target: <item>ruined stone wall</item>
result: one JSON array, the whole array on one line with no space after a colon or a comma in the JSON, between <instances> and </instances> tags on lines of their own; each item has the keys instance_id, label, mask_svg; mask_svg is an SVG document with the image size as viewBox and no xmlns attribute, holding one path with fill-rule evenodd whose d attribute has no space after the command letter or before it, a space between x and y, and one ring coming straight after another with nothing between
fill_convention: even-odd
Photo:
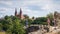
<instances>
[{"instance_id":1,"label":"ruined stone wall","mask_svg":"<svg viewBox=\"0 0 60 34\"><path fill-rule=\"evenodd\" d=\"M56 23L59 28L60 26L60 13L56 12L54 14L54 18L56 19Z\"/></svg>"}]
</instances>

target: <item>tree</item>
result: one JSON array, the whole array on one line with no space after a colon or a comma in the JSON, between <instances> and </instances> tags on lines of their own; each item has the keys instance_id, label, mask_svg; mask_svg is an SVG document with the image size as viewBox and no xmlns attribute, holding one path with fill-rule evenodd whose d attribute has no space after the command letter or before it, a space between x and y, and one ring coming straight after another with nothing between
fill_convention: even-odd
<instances>
[{"instance_id":1,"label":"tree","mask_svg":"<svg viewBox=\"0 0 60 34\"><path fill-rule=\"evenodd\" d=\"M47 19L46 17L39 17L35 19L33 23L34 24L40 24L47 25L47 21L46 23Z\"/></svg>"},{"instance_id":2,"label":"tree","mask_svg":"<svg viewBox=\"0 0 60 34\"><path fill-rule=\"evenodd\" d=\"M12 34L25 34L25 32L23 26L20 22L21 20L14 16L12 18L11 16L12 22L12 23L8 30L6 31L9 31L11 29ZM10 20L10 22L11 22L11 21ZM11 28L11 26L12 26L12 27Z\"/></svg>"},{"instance_id":3,"label":"tree","mask_svg":"<svg viewBox=\"0 0 60 34\"><path fill-rule=\"evenodd\" d=\"M2 31L2 23L0 23L0 31Z\"/></svg>"},{"instance_id":4,"label":"tree","mask_svg":"<svg viewBox=\"0 0 60 34\"><path fill-rule=\"evenodd\" d=\"M24 15L25 19L29 19L29 16L25 14Z\"/></svg>"},{"instance_id":5,"label":"tree","mask_svg":"<svg viewBox=\"0 0 60 34\"><path fill-rule=\"evenodd\" d=\"M2 21L0 21L1 23L0 26L3 27L3 30L6 31L7 34L25 34L25 31L22 24L21 24L21 20L17 17L16 16L6 16L4 18ZM1 25L2 24L2 25ZM2 26L3 25L3 26ZM1 29L1 28L0 29Z\"/></svg>"},{"instance_id":6,"label":"tree","mask_svg":"<svg viewBox=\"0 0 60 34\"><path fill-rule=\"evenodd\" d=\"M34 17L33 15L32 19L36 18Z\"/></svg>"},{"instance_id":7,"label":"tree","mask_svg":"<svg viewBox=\"0 0 60 34\"><path fill-rule=\"evenodd\" d=\"M28 25L32 25L31 24L33 21L30 19L26 19L28 20Z\"/></svg>"},{"instance_id":8,"label":"tree","mask_svg":"<svg viewBox=\"0 0 60 34\"><path fill-rule=\"evenodd\" d=\"M50 13L48 14L47 15L48 18L49 16L50 20L53 20L53 13Z\"/></svg>"},{"instance_id":9,"label":"tree","mask_svg":"<svg viewBox=\"0 0 60 34\"><path fill-rule=\"evenodd\" d=\"M53 25L53 21L52 23L54 15L53 13L48 13L50 14L46 14L48 15L46 16L50 18L50 23L51 21L50 25Z\"/></svg>"}]
</instances>

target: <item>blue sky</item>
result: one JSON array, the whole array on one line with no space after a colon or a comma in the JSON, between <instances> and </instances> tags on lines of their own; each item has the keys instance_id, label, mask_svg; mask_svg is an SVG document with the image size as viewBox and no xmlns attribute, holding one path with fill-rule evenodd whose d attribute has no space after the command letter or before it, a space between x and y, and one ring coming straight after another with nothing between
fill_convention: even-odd
<instances>
[{"instance_id":1,"label":"blue sky","mask_svg":"<svg viewBox=\"0 0 60 34\"><path fill-rule=\"evenodd\" d=\"M0 0L0 17L2 17L6 15L14 15L15 9L16 7L18 12L19 12L21 7L23 14L26 14L30 16L30 17L34 17L32 16L37 17L41 17L45 16L50 13L54 13L52 12L56 11L60 12L60 0Z\"/></svg>"}]
</instances>

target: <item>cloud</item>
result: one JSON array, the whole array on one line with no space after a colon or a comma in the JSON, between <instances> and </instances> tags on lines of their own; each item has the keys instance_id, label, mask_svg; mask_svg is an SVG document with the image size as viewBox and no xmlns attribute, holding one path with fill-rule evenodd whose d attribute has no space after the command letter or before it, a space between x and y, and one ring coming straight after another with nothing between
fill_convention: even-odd
<instances>
[{"instance_id":1,"label":"cloud","mask_svg":"<svg viewBox=\"0 0 60 34\"><path fill-rule=\"evenodd\" d=\"M13 5L13 3L9 1L0 1L0 3L8 5Z\"/></svg>"},{"instance_id":2,"label":"cloud","mask_svg":"<svg viewBox=\"0 0 60 34\"><path fill-rule=\"evenodd\" d=\"M2 10L0 7L0 11L6 11L8 9L3 8Z\"/></svg>"},{"instance_id":3,"label":"cloud","mask_svg":"<svg viewBox=\"0 0 60 34\"><path fill-rule=\"evenodd\" d=\"M12 10L12 8L0 8L0 12L5 11L3 12L7 11Z\"/></svg>"},{"instance_id":4,"label":"cloud","mask_svg":"<svg viewBox=\"0 0 60 34\"><path fill-rule=\"evenodd\" d=\"M2 16L9 15L13 15L12 12L13 14L13 9L11 8L0 8L0 15Z\"/></svg>"},{"instance_id":5,"label":"cloud","mask_svg":"<svg viewBox=\"0 0 60 34\"><path fill-rule=\"evenodd\" d=\"M22 8L22 13L25 14L29 15L31 17L35 16L33 17L39 17L40 16L41 17L45 16L48 12L46 12L46 13L42 11L42 12L34 10L31 10L26 8ZM44 14L44 15L43 16L43 14Z\"/></svg>"},{"instance_id":6,"label":"cloud","mask_svg":"<svg viewBox=\"0 0 60 34\"><path fill-rule=\"evenodd\" d=\"M26 14L29 15L31 18L32 16L36 16L37 17L37 16L44 16L47 15L48 13L50 13L50 12L54 12L54 11L60 11L60 1L54 1L54 0L11 0L11 1L10 0L9 1L4 1L4 0L3 1L0 1L0 3L2 3L0 4L1 5L1 4L7 5L5 6L5 9L0 9L0 11L10 11L8 13L11 13L14 14L14 8L17 8L18 11L19 11L19 8L22 8L23 14ZM0 6L0 7L4 7L4 6ZM12 9L10 9L11 7ZM8 7L8 8L7 7ZM7 9L6 9L7 8Z\"/></svg>"}]
</instances>

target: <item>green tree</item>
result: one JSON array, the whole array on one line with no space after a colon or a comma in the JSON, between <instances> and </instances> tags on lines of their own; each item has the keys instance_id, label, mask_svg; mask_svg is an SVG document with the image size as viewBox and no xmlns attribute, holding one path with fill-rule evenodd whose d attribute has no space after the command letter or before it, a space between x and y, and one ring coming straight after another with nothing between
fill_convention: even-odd
<instances>
[{"instance_id":1,"label":"green tree","mask_svg":"<svg viewBox=\"0 0 60 34\"><path fill-rule=\"evenodd\" d=\"M0 31L2 31L2 23L0 23Z\"/></svg>"},{"instance_id":2,"label":"green tree","mask_svg":"<svg viewBox=\"0 0 60 34\"><path fill-rule=\"evenodd\" d=\"M33 15L32 19L36 18L34 17Z\"/></svg>"},{"instance_id":3,"label":"green tree","mask_svg":"<svg viewBox=\"0 0 60 34\"><path fill-rule=\"evenodd\" d=\"M47 25L47 21L46 23L47 19L46 17L39 17L35 19L33 23L34 24L40 24Z\"/></svg>"},{"instance_id":4,"label":"green tree","mask_svg":"<svg viewBox=\"0 0 60 34\"><path fill-rule=\"evenodd\" d=\"M50 25L53 25L53 21L52 23L54 15L53 13L48 13L50 14L46 14L48 15L46 16L50 18L50 23L51 21Z\"/></svg>"},{"instance_id":5,"label":"green tree","mask_svg":"<svg viewBox=\"0 0 60 34\"><path fill-rule=\"evenodd\" d=\"M21 20L20 21L17 17L13 16L11 17L12 21L9 22L11 22L9 26L10 26L7 31L11 32L10 31L12 32L12 34L24 34L25 32L23 26L20 22ZM10 29L11 29L12 30L10 30Z\"/></svg>"},{"instance_id":6,"label":"green tree","mask_svg":"<svg viewBox=\"0 0 60 34\"><path fill-rule=\"evenodd\" d=\"M22 21L21 19L21 23L24 27L25 25L25 19L23 19Z\"/></svg>"},{"instance_id":7,"label":"green tree","mask_svg":"<svg viewBox=\"0 0 60 34\"><path fill-rule=\"evenodd\" d=\"M3 18L0 22L1 29L0 27L1 31L3 28L4 32L5 30L7 34L25 34L25 28L24 30L22 23L21 25L21 21L18 17L14 16L5 16L4 19ZM3 26L2 27L2 25L3 25Z\"/></svg>"},{"instance_id":8,"label":"green tree","mask_svg":"<svg viewBox=\"0 0 60 34\"><path fill-rule=\"evenodd\" d=\"M47 15L48 18L49 16L50 20L53 20L53 13L50 13L48 14Z\"/></svg>"},{"instance_id":9,"label":"green tree","mask_svg":"<svg viewBox=\"0 0 60 34\"><path fill-rule=\"evenodd\" d=\"M25 19L29 19L29 16L25 14L24 15Z\"/></svg>"},{"instance_id":10,"label":"green tree","mask_svg":"<svg viewBox=\"0 0 60 34\"><path fill-rule=\"evenodd\" d=\"M31 25L32 21L33 23L32 19L27 19L28 21L28 25Z\"/></svg>"}]
</instances>

